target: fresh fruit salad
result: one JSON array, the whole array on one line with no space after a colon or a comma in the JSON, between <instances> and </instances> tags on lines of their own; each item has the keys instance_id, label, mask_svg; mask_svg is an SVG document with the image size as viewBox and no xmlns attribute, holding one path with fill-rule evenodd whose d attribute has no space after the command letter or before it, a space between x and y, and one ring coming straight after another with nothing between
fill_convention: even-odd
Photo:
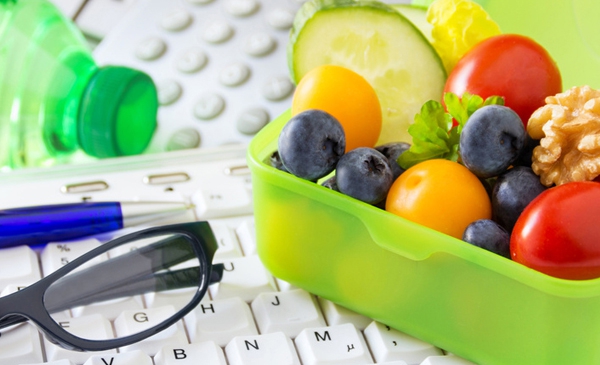
<instances>
[{"instance_id":1,"label":"fresh fruit salad","mask_svg":"<svg viewBox=\"0 0 600 365\"><path fill-rule=\"evenodd\" d=\"M470 0L435 0L430 7L415 15L416 8L386 5L377 1L333 0L309 0L298 13L291 33L288 55L291 77L297 84L289 120L279 136L277 151L271 156L271 164L279 169L433 229L452 236L552 276L567 279L590 279L600 277L600 250L594 243L600 229L596 222L600 214L600 184L592 181L600 175L600 92L583 85L563 91L560 71L550 54L534 40L518 34L504 34L480 6Z\"/></svg>"}]
</instances>

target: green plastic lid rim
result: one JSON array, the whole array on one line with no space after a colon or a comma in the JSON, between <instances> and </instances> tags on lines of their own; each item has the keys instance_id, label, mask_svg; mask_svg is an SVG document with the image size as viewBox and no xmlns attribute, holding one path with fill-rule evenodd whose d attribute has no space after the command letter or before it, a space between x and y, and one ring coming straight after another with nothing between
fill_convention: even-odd
<instances>
[{"instance_id":1,"label":"green plastic lid rim","mask_svg":"<svg viewBox=\"0 0 600 365\"><path fill-rule=\"evenodd\" d=\"M128 92L133 84L140 83L145 83L154 88L153 80L146 74L131 68L116 66L107 66L99 69L91 77L83 95L79 113L78 136L81 148L88 154L95 157L113 157L125 155L119 147L116 134L116 126L123 96Z\"/></svg>"}]
</instances>

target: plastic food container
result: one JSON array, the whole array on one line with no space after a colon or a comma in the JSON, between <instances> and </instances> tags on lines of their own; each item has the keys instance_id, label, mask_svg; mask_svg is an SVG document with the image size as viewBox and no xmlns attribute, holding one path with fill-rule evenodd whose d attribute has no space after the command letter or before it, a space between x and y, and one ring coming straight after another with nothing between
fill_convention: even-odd
<instances>
[{"instance_id":1,"label":"plastic food container","mask_svg":"<svg viewBox=\"0 0 600 365\"><path fill-rule=\"evenodd\" d=\"M600 364L600 280L574 281L553 278L474 246L393 215L382 210L273 168L268 163L269 157L276 149L279 132L289 118L288 111L268 125L254 138L249 147L248 160L252 174L258 254L272 274L297 286L481 365L510 364L540 365L547 364Z\"/></svg>"}]
</instances>

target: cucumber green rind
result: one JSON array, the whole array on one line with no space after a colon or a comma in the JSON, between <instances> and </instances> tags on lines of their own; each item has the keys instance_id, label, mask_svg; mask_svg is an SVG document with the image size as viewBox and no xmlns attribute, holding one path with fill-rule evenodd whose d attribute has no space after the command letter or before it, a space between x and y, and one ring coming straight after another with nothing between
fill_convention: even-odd
<instances>
[{"instance_id":1,"label":"cucumber green rind","mask_svg":"<svg viewBox=\"0 0 600 365\"><path fill-rule=\"evenodd\" d=\"M391 7L398 11L415 25L428 40L430 43L433 41L433 37L431 35L433 26L426 20L427 7L422 6L418 5L400 4L387 4Z\"/></svg>"}]
</instances>

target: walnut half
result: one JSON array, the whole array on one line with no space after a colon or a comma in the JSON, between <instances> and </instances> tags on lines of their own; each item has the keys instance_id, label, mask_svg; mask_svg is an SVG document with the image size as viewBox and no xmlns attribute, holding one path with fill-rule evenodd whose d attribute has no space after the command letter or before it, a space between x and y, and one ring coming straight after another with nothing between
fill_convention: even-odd
<instances>
[{"instance_id":1,"label":"walnut half","mask_svg":"<svg viewBox=\"0 0 600 365\"><path fill-rule=\"evenodd\" d=\"M600 174L600 92L587 86L573 88L545 99L546 105L536 110L528 121L527 128L529 135L534 139L540 139L540 145L533 150L532 168L535 173L540 176L540 182L546 186L559 185L572 181L592 180Z\"/></svg>"}]
</instances>

